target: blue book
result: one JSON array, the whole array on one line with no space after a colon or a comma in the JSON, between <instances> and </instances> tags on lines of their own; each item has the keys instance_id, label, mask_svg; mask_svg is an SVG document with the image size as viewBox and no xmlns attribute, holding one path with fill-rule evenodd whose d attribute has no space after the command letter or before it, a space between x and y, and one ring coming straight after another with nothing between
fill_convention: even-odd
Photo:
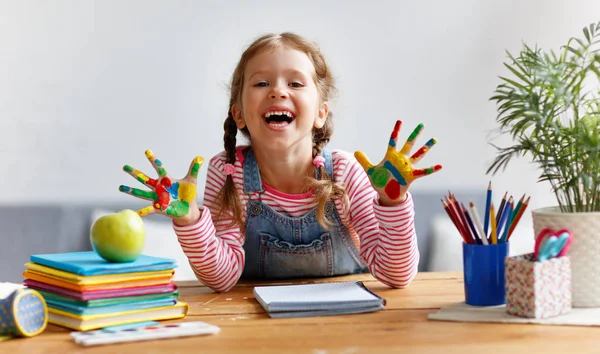
<instances>
[{"instance_id":1,"label":"blue book","mask_svg":"<svg viewBox=\"0 0 600 354\"><path fill-rule=\"evenodd\" d=\"M115 313L119 313L127 311L146 309L169 306L174 306L177 302L177 300L167 300L160 299L156 300L153 300L128 304L123 304L91 308L63 303L50 300L46 300L48 306L57 309L80 315L80 316L98 314Z\"/></svg>"},{"instance_id":2,"label":"blue book","mask_svg":"<svg viewBox=\"0 0 600 354\"><path fill-rule=\"evenodd\" d=\"M107 261L102 258L94 251L87 251L83 252L79 252L48 254L31 255L29 261L78 275L86 276L116 274L153 271L173 269L177 267L176 261L173 259L141 255L134 262L122 263L116 263Z\"/></svg>"}]
</instances>

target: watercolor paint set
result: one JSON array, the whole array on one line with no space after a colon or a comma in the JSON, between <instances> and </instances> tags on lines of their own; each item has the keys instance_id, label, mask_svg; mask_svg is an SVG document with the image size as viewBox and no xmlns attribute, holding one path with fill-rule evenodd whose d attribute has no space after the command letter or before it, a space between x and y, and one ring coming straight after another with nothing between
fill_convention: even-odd
<instances>
[{"instance_id":1,"label":"watercolor paint set","mask_svg":"<svg viewBox=\"0 0 600 354\"><path fill-rule=\"evenodd\" d=\"M110 344L171 338L215 334L220 332L220 327L216 326L201 321L187 322L165 324L157 324L157 322L118 326L91 331L71 332L72 339L77 343L83 346L90 346Z\"/></svg>"}]
</instances>

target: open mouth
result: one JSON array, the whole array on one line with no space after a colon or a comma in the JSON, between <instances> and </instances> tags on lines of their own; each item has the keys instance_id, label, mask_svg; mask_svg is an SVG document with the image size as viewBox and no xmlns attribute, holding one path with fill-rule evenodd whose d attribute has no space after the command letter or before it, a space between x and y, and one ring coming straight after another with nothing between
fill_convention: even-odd
<instances>
[{"instance_id":1,"label":"open mouth","mask_svg":"<svg viewBox=\"0 0 600 354\"><path fill-rule=\"evenodd\" d=\"M295 115L291 112L287 111L270 111L266 113L265 112L264 117L266 123L272 126L287 126L295 119Z\"/></svg>"}]
</instances>

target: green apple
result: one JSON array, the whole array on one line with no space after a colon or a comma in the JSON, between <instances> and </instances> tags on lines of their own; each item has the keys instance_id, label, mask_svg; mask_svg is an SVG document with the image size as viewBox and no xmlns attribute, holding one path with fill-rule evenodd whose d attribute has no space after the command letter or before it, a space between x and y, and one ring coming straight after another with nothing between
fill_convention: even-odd
<instances>
[{"instance_id":1,"label":"green apple","mask_svg":"<svg viewBox=\"0 0 600 354\"><path fill-rule=\"evenodd\" d=\"M110 262L119 262L119 263L135 261L143 251L145 243L145 230L143 220L134 210L126 209L119 212L102 216L95 221L92 226L90 232L90 240L95 251L104 259Z\"/></svg>"}]
</instances>

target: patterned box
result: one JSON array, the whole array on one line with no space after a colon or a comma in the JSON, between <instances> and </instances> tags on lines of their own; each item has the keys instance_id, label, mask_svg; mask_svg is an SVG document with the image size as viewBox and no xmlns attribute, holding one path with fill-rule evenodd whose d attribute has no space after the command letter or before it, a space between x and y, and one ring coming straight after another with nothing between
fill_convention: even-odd
<instances>
[{"instance_id":1,"label":"patterned box","mask_svg":"<svg viewBox=\"0 0 600 354\"><path fill-rule=\"evenodd\" d=\"M536 261L533 253L506 258L505 263L506 305L506 311L510 314L522 317L535 318L544 318L556 316L570 312L572 307L571 280L571 264L569 256L553 258L540 262Z\"/></svg>"}]
</instances>

